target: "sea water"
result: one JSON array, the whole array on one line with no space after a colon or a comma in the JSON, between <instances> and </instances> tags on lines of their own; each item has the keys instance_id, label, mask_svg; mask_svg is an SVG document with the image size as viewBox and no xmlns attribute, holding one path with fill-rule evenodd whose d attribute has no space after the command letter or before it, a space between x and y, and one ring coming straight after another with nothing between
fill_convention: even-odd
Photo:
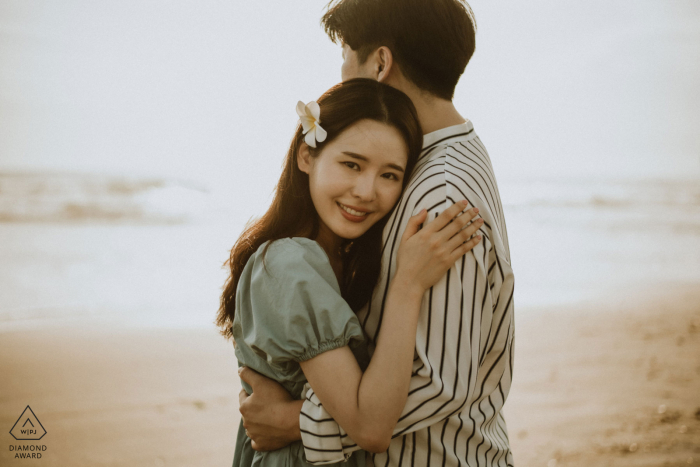
<instances>
[{"instance_id":1,"label":"sea water","mask_svg":"<svg viewBox=\"0 0 700 467\"><path fill-rule=\"evenodd\" d=\"M222 194L179 182L39 174L0 175L0 329L50 325L57 322L101 322L120 325L170 327L213 327L222 286L228 274L222 264L244 225L254 213ZM696 180L655 180L531 179L499 181L515 274L515 302L517 310L529 313L543 307L554 307L599 300L612 295L623 298L646 288L664 289L678 284L700 285L700 182Z\"/></svg>"}]
</instances>

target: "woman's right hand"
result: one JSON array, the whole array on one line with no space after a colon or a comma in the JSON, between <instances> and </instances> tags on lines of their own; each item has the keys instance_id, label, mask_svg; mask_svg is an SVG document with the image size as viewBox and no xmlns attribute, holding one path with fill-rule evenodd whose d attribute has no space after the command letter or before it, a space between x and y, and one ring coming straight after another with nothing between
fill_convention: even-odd
<instances>
[{"instance_id":1,"label":"woman's right hand","mask_svg":"<svg viewBox=\"0 0 700 467\"><path fill-rule=\"evenodd\" d=\"M420 230L420 225L426 220L427 214L426 209L410 218L402 238L397 255L397 269L395 277L399 277L419 288L423 292L438 282L457 260L476 246L481 239L480 235L473 236L483 224L483 218L474 219L478 213L478 208L472 208L463 212L469 203L465 200L456 203L444 211L436 218Z\"/></svg>"}]
</instances>

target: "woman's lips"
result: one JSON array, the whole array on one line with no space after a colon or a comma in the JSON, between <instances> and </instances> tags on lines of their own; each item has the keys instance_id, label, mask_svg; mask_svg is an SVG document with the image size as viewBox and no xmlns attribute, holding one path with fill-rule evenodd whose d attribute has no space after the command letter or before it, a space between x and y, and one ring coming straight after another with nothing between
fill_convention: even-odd
<instances>
[{"instance_id":1,"label":"woman's lips","mask_svg":"<svg viewBox=\"0 0 700 467\"><path fill-rule=\"evenodd\" d=\"M356 209L350 208L341 204L342 203L336 203L342 215L349 221L359 223L367 219L369 212L361 216L354 215L348 212L344 207L357 211Z\"/></svg>"}]
</instances>

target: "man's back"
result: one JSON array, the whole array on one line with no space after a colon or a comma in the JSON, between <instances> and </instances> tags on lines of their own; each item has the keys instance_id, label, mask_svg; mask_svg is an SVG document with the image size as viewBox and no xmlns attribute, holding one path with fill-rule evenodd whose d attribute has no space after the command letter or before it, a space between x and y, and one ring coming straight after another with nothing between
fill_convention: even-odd
<instances>
[{"instance_id":1,"label":"man's back","mask_svg":"<svg viewBox=\"0 0 700 467\"><path fill-rule=\"evenodd\" d=\"M374 342L381 328L382 314L390 280L396 268L396 255L402 234L410 217L425 208L431 220L457 200L466 199L478 209L485 222L481 230L483 241L454 265L444 278L424 296L418 328L415 358L408 401L394 432L394 437L387 453L372 455L376 466L413 466L442 465L513 466L506 426L501 411L511 385L514 335L513 320L513 277L504 216L489 156L468 122L425 135L423 152L400 201L385 228L381 276L370 303L358 314L369 339ZM318 423L311 421L329 418L311 392L302 412L308 415L302 436L307 450L307 458L318 457L318 451L310 457L311 450L328 447L329 422ZM338 427L344 454L358 448Z\"/></svg>"}]
</instances>

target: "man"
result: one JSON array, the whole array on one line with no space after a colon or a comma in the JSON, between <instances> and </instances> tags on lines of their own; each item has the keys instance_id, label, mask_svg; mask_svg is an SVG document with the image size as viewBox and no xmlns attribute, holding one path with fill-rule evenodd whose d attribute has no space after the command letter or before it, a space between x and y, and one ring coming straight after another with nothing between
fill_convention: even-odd
<instances>
[{"instance_id":1,"label":"man","mask_svg":"<svg viewBox=\"0 0 700 467\"><path fill-rule=\"evenodd\" d=\"M466 198L480 213L485 222L481 230L483 241L471 252L460 259L423 299L409 396L387 451L368 455L368 463L380 466L478 466L513 466L505 421L501 411L511 386L514 342L513 280L506 228L500 198L488 153L469 122L460 115L452 103L454 89L474 50L475 27L469 6L462 0L335 0L321 21L330 38L343 44L342 80L361 77L379 80L405 92L414 102L424 133L424 149L408 185L385 228L381 276L370 303L357 313L372 347L381 327L384 301L395 266L398 245L409 218L425 207L431 219L458 200ZM261 450L277 449L301 438L308 463L316 464L342 461L358 447L324 409L311 389L305 401L291 401L285 390L251 370L243 369L240 376L254 388L251 397L241 394L241 412L254 448Z\"/></svg>"}]
</instances>

